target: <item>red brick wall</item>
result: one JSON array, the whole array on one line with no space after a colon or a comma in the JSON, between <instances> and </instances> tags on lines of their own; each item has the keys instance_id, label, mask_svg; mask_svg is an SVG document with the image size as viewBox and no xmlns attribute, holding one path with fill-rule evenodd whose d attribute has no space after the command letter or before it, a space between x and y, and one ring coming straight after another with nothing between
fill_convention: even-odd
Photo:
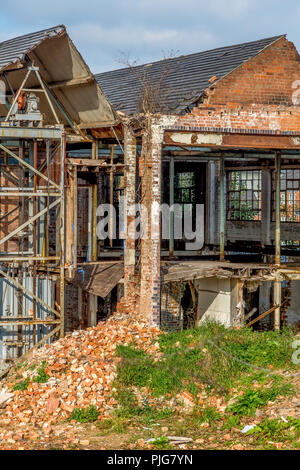
<instances>
[{"instance_id":1,"label":"red brick wall","mask_svg":"<svg viewBox=\"0 0 300 470\"><path fill-rule=\"evenodd\" d=\"M200 131L212 131L219 132L229 130L236 130L237 132L244 130L274 131L274 133L289 132L300 134L300 108L294 106L289 108L270 105L252 104L251 106L235 107L231 105L215 105L210 107L202 105L193 109L191 113L177 118L176 126L201 127Z\"/></svg>"},{"instance_id":2,"label":"red brick wall","mask_svg":"<svg viewBox=\"0 0 300 470\"><path fill-rule=\"evenodd\" d=\"M152 205L152 203L160 204L161 200L161 146L163 135L159 126L153 120L148 126L143 138L143 148L142 155L144 172L141 179L142 185L142 194L141 203L148 209L148 239L141 239L141 281L140 306L141 314L153 324L160 325L160 290L161 286L160 279L160 217L155 215L155 209Z\"/></svg>"},{"instance_id":3,"label":"red brick wall","mask_svg":"<svg viewBox=\"0 0 300 470\"><path fill-rule=\"evenodd\" d=\"M255 57L236 69L218 82L206 90L203 102L190 113L178 118L178 125L201 127L229 129L251 129L287 132L300 132L300 106L295 106L292 100L293 94L300 86L293 88L293 84L296 80L300 80L300 57L293 43L282 38Z\"/></svg>"},{"instance_id":4,"label":"red brick wall","mask_svg":"<svg viewBox=\"0 0 300 470\"><path fill-rule=\"evenodd\" d=\"M283 37L258 55L248 61L207 90L208 95L205 104L216 104L220 105L225 104L229 105L234 104L249 104L253 103L277 105L292 106L293 81L300 79L300 57L293 43Z\"/></svg>"}]
</instances>

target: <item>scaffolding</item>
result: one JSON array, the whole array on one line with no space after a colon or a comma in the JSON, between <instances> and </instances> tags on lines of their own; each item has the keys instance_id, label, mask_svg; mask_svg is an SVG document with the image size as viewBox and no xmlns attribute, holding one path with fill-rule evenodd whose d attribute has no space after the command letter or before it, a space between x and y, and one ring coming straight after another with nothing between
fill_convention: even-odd
<instances>
[{"instance_id":1,"label":"scaffolding","mask_svg":"<svg viewBox=\"0 0 300 470\"><path fill-rule=\"evenodd\" d=\"M34 348L41 345L55 336L64 336L64 288L65 242L64 203L66 137L64 127L59 121L46 89L39 75L38 67L30 66L21 86L13 99L5 120L0 122L0 292L0 346L5 350L1 357L8 361L13 360ZM38 109L37 93L44 93L57 124L46 127L43 123L43 117ZM41 89L25 89L26 82L31 73L35 74L39 80Z\"/></svg>"}]
</instances>

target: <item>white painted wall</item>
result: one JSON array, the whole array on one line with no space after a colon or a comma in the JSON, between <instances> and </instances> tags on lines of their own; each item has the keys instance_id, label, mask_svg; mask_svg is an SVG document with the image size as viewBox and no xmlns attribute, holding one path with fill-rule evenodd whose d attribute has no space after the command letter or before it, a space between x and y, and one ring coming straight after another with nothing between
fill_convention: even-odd
<instances>
[{"instance_id":1,"label":"white painted wall","mask_svg":"<svg viewBox=\"0 0 300 470\"><path fill-rule=\"evenodd\" d=\"M227 327L231 326L231 320L232 316L231 311L231 283L230 279L207 278L196 281L195 285L198 292L198 325L206 321L216 321Z\"/></svg>"}]
</instances>

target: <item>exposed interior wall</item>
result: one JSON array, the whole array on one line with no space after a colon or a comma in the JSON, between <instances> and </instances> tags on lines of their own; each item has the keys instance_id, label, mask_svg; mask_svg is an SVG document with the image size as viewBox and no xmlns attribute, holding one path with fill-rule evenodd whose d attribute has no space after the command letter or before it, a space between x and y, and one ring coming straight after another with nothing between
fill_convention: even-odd
<instances>
[{"instance_id":1,"label":"exposed interior wall","mask_svg":"<svg viewBox=\"0 0 300 470\"><path fill-rule=\"evenodd\" d=\"M182 287L180 283L167 283L162 286L161 301L161 313L160 324L163 329L170 330L181 330L183 326L183 310L181 304L182 291Z\"/></svg>"},{"instance_id":2,"label":"exposed interior wall","mask_svg":"<svg viewBox=\"0 0 300 470\"><path fill-rule=\"evenodd\" d=\"M232 301L231 297L232 293L232 289L231 280L229 279L208 278L195 281L195 286L198 293L198 323L199 325L207 321L215 321L220 323L227 327L232 326L232 314L231 310L232 306Z\"/></svg>"}]
</instances>

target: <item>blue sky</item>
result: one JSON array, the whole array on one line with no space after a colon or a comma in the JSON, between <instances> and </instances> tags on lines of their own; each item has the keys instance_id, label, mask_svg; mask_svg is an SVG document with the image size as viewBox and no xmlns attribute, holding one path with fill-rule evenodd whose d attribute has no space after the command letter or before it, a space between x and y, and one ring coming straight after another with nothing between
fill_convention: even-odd
<instances>
[{"instance_id":1,"label":"blue sky","mask_svg":"<svg viewBox=\"0 0 300 470\"><path fill-rule=\"evenodd\" d=\"M300 0L129 0L47 0L14 0L13 4L6 1L1 3L0 28L0 41L23 34L59 24L65 24L72 39L94 73L119 68L124 65L121 58L125 55L131 61L140 63L158 60L172 53L178 55L191 53L226 45L254 40L287 33L289 40L293 41L300 52Z\"/></svg>"}]
</instances>

